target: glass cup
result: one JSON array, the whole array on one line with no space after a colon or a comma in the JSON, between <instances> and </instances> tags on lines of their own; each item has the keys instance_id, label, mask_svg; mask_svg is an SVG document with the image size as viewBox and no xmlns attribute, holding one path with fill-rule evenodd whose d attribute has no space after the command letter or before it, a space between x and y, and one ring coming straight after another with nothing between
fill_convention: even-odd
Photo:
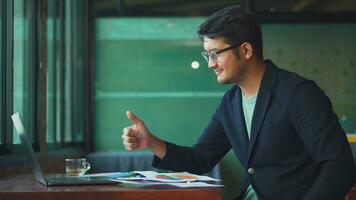
<instances>
[{"instance_id":1,"label":"glass cup","mask_svg":"<svg viewBox=\"0 0 356 200\"><path fill-rule=\"evenodd\" d=\"M66 173L67 175L72 176L79 176L83 175L91 168L89 163L87 162L85 158L76 158L74 159L65 159Z\"/></svg>"}]
</instances>

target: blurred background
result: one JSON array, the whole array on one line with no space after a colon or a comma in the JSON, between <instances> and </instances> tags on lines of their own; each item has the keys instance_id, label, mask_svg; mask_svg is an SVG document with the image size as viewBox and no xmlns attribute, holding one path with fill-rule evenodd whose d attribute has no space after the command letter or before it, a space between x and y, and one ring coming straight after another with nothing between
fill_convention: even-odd
<instances>
[{"instance_id":1,"label":"blurred background","mask_svg":"<svg viewBox=\"0 0 356 200\"><path fill-rule=\"evenodd\" d=\"M193 145L208 123L225 91L231 87L219 85L214 75L200 55L203 47L196 34L197 28L211 13L230 5L239 4L252 10L261 23L265 58L270 59L278 66L315 80L330 98L341 123L348 136L355 155L356 108L356 2L352 0L263 0L126 0L39 0L6 0L0 2L0 79L1 106L0 135L0 175L30 171L22 156L23 150L9 118L13 112L21 112L29 135L47 171L60 172L64 170L62 163L63 157L87 155L99 152L125 152L121 139L122 129L130 124L125 115L125 110L131 110L144 120L153 133L164 140L187 146ZM232 199L240 187L243 168L233 153L229 152L219 164L221 178L226 186L223 191L224 199ZM195 60L200 66L191 66ZM55 166L49 162L60 163Z\"/></svg>"}]
</instances>

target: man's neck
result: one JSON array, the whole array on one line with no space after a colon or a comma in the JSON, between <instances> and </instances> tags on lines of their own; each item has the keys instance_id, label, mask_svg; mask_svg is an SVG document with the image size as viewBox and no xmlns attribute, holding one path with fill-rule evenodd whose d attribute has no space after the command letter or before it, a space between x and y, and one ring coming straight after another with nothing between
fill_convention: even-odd
<instances>
[{"instance_id":1,"label":"man's neck","mask_svg":"<svg viewBox=\"0 0 356 200\"><path fill-rule=\"evenodd\" d=\"M251 64L249 68L248 66L248 70L246 74L245 80L241 83L239 85L243 93L246 97L249 97L256 96L259 90L260 85L263 75L265 71L265 64L262 59L261 61L256 61L252 63Z\"/></svg>"}]
</instances>

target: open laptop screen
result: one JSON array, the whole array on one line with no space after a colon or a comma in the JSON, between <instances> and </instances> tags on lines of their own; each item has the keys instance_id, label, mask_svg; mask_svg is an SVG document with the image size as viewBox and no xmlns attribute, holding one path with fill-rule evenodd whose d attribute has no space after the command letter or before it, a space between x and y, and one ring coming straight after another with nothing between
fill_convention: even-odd
<instances>
[{"instance_id":1,"label":"open laptop screen","mask_svg":"<svg viewBox=\"0 0 356 200\"><path fill-rule=\"evenodd\" d=\"M12 118L13 123L16 130L19 135L20 139L22 143L25 147L32 164L32 168L35 175L36 180L41 183L46 185L46 181L45 180L38 160L36 156L32 146L28 137L25 130L20 114L17 112L11 116Z\"/></svg>"}]
</instances>

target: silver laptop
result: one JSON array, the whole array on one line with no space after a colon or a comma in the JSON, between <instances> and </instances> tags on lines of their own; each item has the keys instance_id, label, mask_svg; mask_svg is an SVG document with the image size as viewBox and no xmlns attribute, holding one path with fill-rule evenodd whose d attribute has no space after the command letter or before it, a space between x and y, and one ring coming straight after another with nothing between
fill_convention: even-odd
<instances>
[{"instance_id":1,"label":"silver laptop","mask_svg":"<svg viewBox=\"0 0 356 200\"><path fill-rule=\"evenodd\" d=\"M73 177L69 176L50 176L46 177L44 176L38 160L36 156L32 146L27 135L22 121L19 113L12 114L12 120L15 128L18 134L23 145L26 149L28 153L29 158L31 159L33 172L37 181L47 186L71 185L81 185L104 184L119 184L111 179L113 178L105 176L77 176Z\"/></svg>"}]
</instances>

